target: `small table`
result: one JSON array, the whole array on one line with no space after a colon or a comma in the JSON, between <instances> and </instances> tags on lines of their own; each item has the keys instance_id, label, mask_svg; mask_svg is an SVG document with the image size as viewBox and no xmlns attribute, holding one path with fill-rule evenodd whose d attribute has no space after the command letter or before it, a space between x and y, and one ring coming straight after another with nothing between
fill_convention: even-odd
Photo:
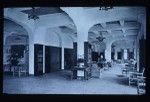
<instances>
[{"instance_id":1,"label":"small table","mask_svg":"<svg viewBox=\"0 0 150 102\"><path fill-rule=\"evenodd\" d=\"M83 66L83 67L76 66L71 70L73 71L73 75L75 79L80 78L81 78L85 80L89 79L88 78L88 74L87 73L88 67ZM79 75L80 74L82 75Z\"/></svg>"}]
</instances>

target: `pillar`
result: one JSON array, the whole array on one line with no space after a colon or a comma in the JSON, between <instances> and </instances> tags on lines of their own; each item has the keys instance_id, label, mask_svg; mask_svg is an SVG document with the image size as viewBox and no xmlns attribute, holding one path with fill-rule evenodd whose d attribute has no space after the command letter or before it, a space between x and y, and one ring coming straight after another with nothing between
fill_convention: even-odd
<instances>
[{"instance_id":1,"label":"pillar","mask_svg":"<svg viewBox=\"0 0 150 102\"><path fill-rule=\"evenodd\" d=\"M114 56L114 59L117 60L117 51L115 49L114 54L115 52Z\"/></svg>"},{"instance_id":2,"label":"pillar","mask_svg":"<svg viewBox=\"0 0 150 102\"><path fill-rule=\"evenodd\" d=\"M111 60L111 43L106 43L105 58L107 62L110 62Z\"/></svg>"},{"instance_id":3,"label":"pillar","mask_svg":"<svg viewBox=\"0 0 150 102\"><path fill-rule=\"evenodd\" d=\"M29 42L29 74L34 74L34 43L30 41Z\"/></svg>"},{"instance_id":4,"label":"pillar","mask_svg":"<svg viewBox=\"0 0 150 102\"><path fill-rule=\"evenodd\" d=\"M137 48L136 51L137 65L137 71L139 71L139 39L137 39L136 47Z\"/></svg>"},{"instance_id":5,"label":"pillar","mask_svg":"<svg viewBox=\"0 0 150 102\"><path fill-rule=\"evenodd\" d=\"M87 42L88 38L88 30L86 30L79 28L77 34L77 59L82 58L84 59L85 50L84 46L85 48L85 42Z\"/></svg>"},{"instance_id":6,"label":"pillar","mask_svg":"<svg viewBox=\"0 0 150 102\"><path fill-rule=\"evenodd\" d=\"M136 49L134 47L133 51L134 49L134 58L136 61Z\"/></svg>"},{"instance_id":7,"label":"pillar","mask_svg":"<svg viewBox=\"0 0 150 102\"><path fill-rule=\"evenodd\" d=\"M137 40L135 40L134 47L134 59L137 60Z\"/></svg>"},{"instance_id":8,"label":"pillar","mask_svg":"<svg viewBox=\"0 0 150 102\"><path fill-rule=\"evenodd\" d=\"M62 57L61 64L61 69L64 69L64 47L62 45L61 52Z\"/></svg>"},{"instance_id":9,"label":"pillar","mask_svg":"<svg viewBox=\"0 0 150 102\"><path fill-rule=\"evenodd\" d=\"M124 59L127 60L127 49L124 49Z\"/></svg>"},{"instance_id":10,"label":"pillar","mask_svg":"<svg viewBox=\"0 0 150 102\"><path fill-rule=\"evenodd\" d=\"M44 37L41 33L41 31L44 35L46 31L46 28L42 27L44 28L39 28L37 29L35 25L33 31L30 35L29 33L29 74L34 74L34 43L38 43L42 44L44 41ZM44 61L43 62L44 64Z\"/></svg>"},{"instance_id":11,"label":"pillar","mask_svg":"<svg viewBox=\"0 0 150 102\"><path fill-rule=\"evenodd\" d=\"M45 45L43 45L43 73L45 73Z\"/></svg>"}]
</instances>

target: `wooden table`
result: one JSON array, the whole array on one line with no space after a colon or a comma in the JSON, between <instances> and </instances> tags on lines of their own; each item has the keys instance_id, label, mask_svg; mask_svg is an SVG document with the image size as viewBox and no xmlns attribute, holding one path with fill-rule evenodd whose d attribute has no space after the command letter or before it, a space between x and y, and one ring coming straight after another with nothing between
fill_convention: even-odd
<instances>
[{"instance_id":1,"label":"wooden table","mask_svg":"<svg viewBox=\"0 0 150 102\"><path fill-rule=\"evenodd\" d=\"M72 70L73 71L73 75L75 79L81 78L85 80L88 80L89 79L88 72L88 67L84 66L84 67L75 66ZM83 72L83 75L79 75L78 76L79 72Z\"/></svg>"}]
</instances>

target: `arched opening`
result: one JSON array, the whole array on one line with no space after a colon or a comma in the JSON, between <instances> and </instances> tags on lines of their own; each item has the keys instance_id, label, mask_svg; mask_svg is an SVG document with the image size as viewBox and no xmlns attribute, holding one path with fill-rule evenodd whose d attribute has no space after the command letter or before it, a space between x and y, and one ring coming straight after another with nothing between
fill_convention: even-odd
<instances>
[{"instance_id":1,"label":"arched opening","mask_svg":"<svg viewBox=\"0 0 150 102\"><path fill-rule=\"evenodd\" d=\"M111 54L112 58L113 61L126 62L129 60L135 59L135 55L136 57L135 53L134 49L135 51L135 42L136 41L132 40L127 39L129 40L123 39L122 40L118 40L112 43L111 47L112 51L112 56Z\"/></svg>"},{"instance_id":2,"label":"arched opening","mask_svg":"<svg viewBox=\"0 0 150 102\"><path fill-rule=\"evenodd\" d=\"M20 25L15 22L8 19L4 19L4 40L3 51L4 49L3 54L4 52L3 57L4 72L8 72L12 73L13 71L13 74L15 69L13 67L19 66L24 67L24 70L25 68L27 74L29 74L29 39L28 32Z\"/></svg>"},{"instance_id":3,"label":"arched opening","mask_svg":"<svg viewBox=\"0 0 150 102\"><path fill-rule=\"evenodd\" d=\"M105 56L106 44L104 40L107 35L108 35L107 32L101 31L98 30L102 28L101 24L96 24L90 28L88 34L88 42L89 42L91 46L91 50L92 54L91 52L92 57L92 61L96 61L97 62L101 61L105 61Z\"/></svg>"}]
</instances>

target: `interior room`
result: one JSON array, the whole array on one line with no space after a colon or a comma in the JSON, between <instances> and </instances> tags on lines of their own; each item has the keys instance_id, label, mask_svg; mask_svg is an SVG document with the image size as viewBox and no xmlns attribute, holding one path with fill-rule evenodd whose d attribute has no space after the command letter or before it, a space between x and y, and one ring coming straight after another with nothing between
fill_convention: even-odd
<instances>
[{"instance_id":1,"label":"interior room","mask_svg":"<svg viewBox=\"0 0 150 102\"><path fill-rule=\"evenodd\" d=\"M111 94L128 95L139 95L146 94L146 85L145 78L146 80L145 70L146 66L145 59L146 25L146 7L135 7L125 6L120 7L102 6L100 7L16 7L4 8L3 35L3 93L10 94L102 94L107 95Z\"/></svg>"}]
</instances>

